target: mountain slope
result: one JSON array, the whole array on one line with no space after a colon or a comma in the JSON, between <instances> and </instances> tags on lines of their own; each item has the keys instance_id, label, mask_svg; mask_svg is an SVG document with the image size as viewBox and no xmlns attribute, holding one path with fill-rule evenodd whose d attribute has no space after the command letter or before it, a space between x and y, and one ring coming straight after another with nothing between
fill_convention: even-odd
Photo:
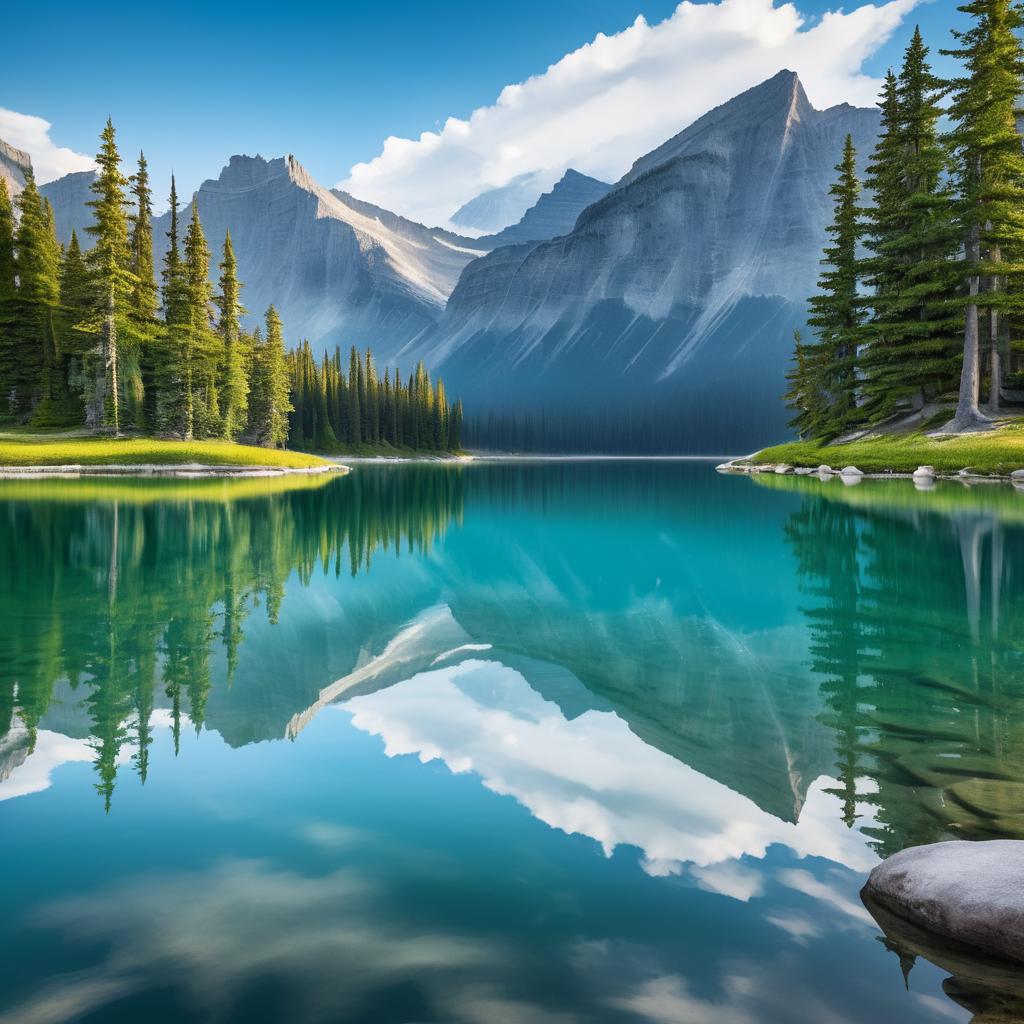
<instances>
[{"instance_id":1,"label":"mountain slope","mask_svg":"<svg viewBox=\"0 0 1024 1024\"><path fill-rule=\"evenodd\" d=\"M260 157L234 156L216 179L206 180L196 194L200 218L214 257L213 276L226 231L231 230L250 327L259 322L271 302L279 309L289 340L306 338L318 345L371 346L381 362L390 358L400 347L435 324L463 268L488 247L438 229L430 229L342 193L323 189L292 156L270 160ZM76 226L83 244L89 244L81 229L90 219L86 203L92 171L67 176L43 188L54 204L59 236L65 243ZM166 251L170 213L154 218L153 230L156 264L159 269ZM183 237L190 217L188 204L182 211L180 230Z\"/></svg>"},{"instance_id":2,"label":"mountain slope","mask_svg":"<svg viewBox=\"0 0 1024 1024\"><path fill-rule=\"evenodd\" d=\"M624 400L646 411L672 410L690 451L741 450L785 430L786 413L779 399L792 346L791 331L804 323L806 297L814 290L829 212L828 191L847 131L863 155L869 152L878 129L878 111L841 106L820 112L811 106L795 73L785 71L714 110L638 162L607 196L583 211L570 234L543 243L498 250L466 267L437 331L421 340L419 351L430 356L455 391L468 399L467 411L507 404L594 408Z\"/></svg>"},{"instance_id":3,"label":"mountain slope","mask_svg":"<svg viewBox=\"0 0 1024 1024\"><path fill-rule=\"evenodd\" d=\"M54 209L58 239L64 245L68 245L73 230L77 232L80 245L84 248L88 248L92 245L91 238L85 230L93 221L92 209L86 204L94 198L90 188L96 176L96 171L88 171L72 172L39 187L41 194L50 201Z\"/></svg>"},{"instance_id":4,"label":"mountain slope","mask_svg":"<svg viewBox=\"0 0 1024 1024\"><path fill-rule=\"evenodd\" d=\"M569 168L549 192L544 193L519 221L497 233L479 238L478 242L492 248L532 241L547 240L567 233L572 230L581 212L586 208L606 195L612 189L610 185Z\"/></svg>"},{"instance_id":5,"label":"mountain slope","mask_svg":"<svg viewBox=\"0 0 1024 1024\"><path fill-rule=\"evenodd\" d=\"M506 185L483 192L461 206L450 218L450 222L462 229L483 232L498 232L511 225L515 224L538 199L549 180L544 181L538 173L531 172L517 177Z\"/></svg>"}]
</instances>

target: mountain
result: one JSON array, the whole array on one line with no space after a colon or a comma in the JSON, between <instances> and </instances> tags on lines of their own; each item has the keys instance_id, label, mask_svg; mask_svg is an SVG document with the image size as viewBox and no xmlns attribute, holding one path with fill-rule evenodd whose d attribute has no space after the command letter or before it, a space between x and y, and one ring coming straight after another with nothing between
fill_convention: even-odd
<instances>
[{"instance_id":1,"label":"mountain","mask_svg":"<svg viewBox=\"0 0 1024 1024\"><path fill-rule=\"evenodd\" d=\"M492 248L532 241L546 240L568 233L574 227L579 215L584 209L605 196L612 189L611 185L583 174L570 168L549 192L544 193L519 221L496 234L480 237L477 241Z\"/></svg>"},{"instance_id":2,"label":"mountain","mask_svg":"<svg viewBox=\"0 0 1024 1024\"><path fill-rule=\"evenodd\" d=\"M31 159L29 154L14 147L0 139L0 177L6 181L9 195L12 199L21 192L24 185L26 172L31 170Z\"/></svg>"},{"instance_id":3,"label":"mountain","mask_svg":"<svg viewBox=\"0 0 1024 1024\"><path fill-rule=\"evenodd\" d=\"M795 328L804 325L806 300L815 288L830 210L828 192L845 135L851 132L864 164L879 129L878 111L841 105L820 112L811 106L796 74L785 71L708 113L634 165L607 195L583 211L569 234L545 242L498 249L466 267L436 330L424 336L402 361L421 352L467 402L467 412L529 406L558 410L614 408L621 401L644 414L669 411L689 452L745 451L785 431L786 411L780 401Z\"/></svg>"},{"instance_id":4,"label":"mountain","mask_svg":"<svg viewBox=\"0 0 1024 1024\"><path fill-rule=\"evenodd\" d=\"M449 232L428 228L340 192L332 192L320 186L293 156L271 159L234 155L217 179L206 180L196 194L199 213L214 259L213 275L226 231L232 234L249 327L259 323L271 302L279 309L289 340L307 339L319 346L371 346L380 361L387 361L398 349L437 322L463 268L488 247ZM79 229L90 220L86 202L92 172L79 172L43 187L55 208L59 237L66 242L73 226ZM155 263L159 269L166 251L170 213L153 219ZM191 217L187 203L180 216L182 237Z\"/></svg>"},{"instance_id":5,"label":"mountain","mask_svg":"<svg viewBox=\"0 0 1024 1024\"><path fill-rule=\"evenodd\" d=\"M498 232L511 225L515 224L538 199L545 185L537 171L517 177L504 186L483 192L459 208L450 218L451 223L463 229L482 232Z\"/></svg>"},{"instance_id":6,"label":"mountain","mask_svg":"<svg viewBox=\"0 0 1024 1024\"><path fill-rule=\"evenodd\" d=\"M86 204L94 198L90 188L96 176L95 171L72 172L39 187L41 194L50 201L54 209L58 239L64 245L68 244L73 230L77 232L80 245L84 248L91 247L91 238L84 229L93 222L92 209Z\"/></svg>"}]
</instances>

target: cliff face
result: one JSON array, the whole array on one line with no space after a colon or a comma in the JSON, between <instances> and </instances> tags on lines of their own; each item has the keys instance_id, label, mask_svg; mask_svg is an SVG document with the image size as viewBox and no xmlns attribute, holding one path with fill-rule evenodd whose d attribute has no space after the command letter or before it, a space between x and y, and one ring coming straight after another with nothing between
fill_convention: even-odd
<instances>
[{"instance_id":1,"label":"cliff face","mask_svg":"<svg viewBox=\"0 0 1024 1024\"><path fill-rule=\"evenodd\" d=\"M543 194L518 222L495 234L482 237L477 241L492 248L551 239L571 231L582 211L605 196L612 189L611 185L569 169L550 191Z\"/></svg>"},{"instance_id":2,"label":"cliff face","mask_svg":"<svg viewBox=\"0 0 1024 1024\"><path fill-rule=\"evenodd\" d=\"M423 350L471 405L497 402L578 404L642 395L646 409L661 402L693 420L694 451L746 444L784 430L786 414L779 399L792 346L791 331L803 322L805 301L815 288L830 210L828 192L846 133L851 133L862 157L870 152L878 127L878 112L844 105L821 111L812 108L795 73L784 72L714 110L638 162L609 194L582 212L571 233L537 245L496 251L465 269L438 330L423 340Z\"/></svg>"},{"instance_id":3,"label":"cliff face","mask_svg":"<svg viewBox=\"0 0 1024 1024\"><path fill-rule=\"evenodd\" d=\"M0 139L0 177L6 181L9 196L13 199L22 189L24 185L26 172L31 170L31 159L29 154L14 147Z\"/></svg>"},{"instance_id":4,"label":"cliff face","mask_svg":"<svg viewBox=\"0 0 1024 1024\"><path fill-rule=\"evenodd\" d=\"M92 210L87 204L94 197L91 191L91 186L97 174L92 170L71 173L39 187L41 194L50 200L55 212L55 219L59 241L66 246L69 242L73 230L77 232L79 243L84 249L91 246L91 238L85 229L93 221Z\"/></svg>"},{"instance_id":5,"label":"cliff face","mask_svg":"<svg viewBox=\"0 0 1024 1024\"><path fill-rule=\"evenodd\" d=\"M272 302L281 314L289 340L306 338L318 345L372 346L380 361L386 361L402 346L435 324L463 268L487 247L438 229L430 229L342 193L323 189L292 156L267 161L261 157L234 156L216 179L205 181L196 194L199 215L216 264L226 231L231 231L250 327L259 322ZM69 175L43 187L54 206L60 238L66 243L75 227L85 247L89 238L81 230L91 217L87 203L93 171ZM166 251L170 214L153 219L155 266L160 267ZM179 218L182 239L191 215L187 200Z\"/></svg>"}]
</instances>

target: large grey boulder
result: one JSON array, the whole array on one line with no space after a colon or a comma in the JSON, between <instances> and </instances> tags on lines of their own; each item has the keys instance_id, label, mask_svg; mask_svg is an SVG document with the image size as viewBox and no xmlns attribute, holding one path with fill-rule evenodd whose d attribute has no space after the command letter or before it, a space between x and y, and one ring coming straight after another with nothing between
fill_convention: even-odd
<instances>
[{"instance_id":1,"label":"large grey boulder","mask_svg":"<svg viewBox=\"0 0 1024 1024\"><path fill-rule=\"evenodd\" d=\"M909 848L891 857L873 870L862 892L865 902L878 904L926 932L962 944L984 954L1024 964L1024 841L997 840L982 842L954 841Z\"/></svg>"}]
</instances>

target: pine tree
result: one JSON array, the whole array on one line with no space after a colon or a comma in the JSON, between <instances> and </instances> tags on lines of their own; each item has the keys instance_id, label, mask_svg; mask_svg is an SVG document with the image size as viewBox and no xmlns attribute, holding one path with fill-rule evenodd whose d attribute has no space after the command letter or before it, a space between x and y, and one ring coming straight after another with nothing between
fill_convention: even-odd
<instances>
[{"instance_id":1,"label":"pine tree","mask_svg":"<svg viewBox=\"0 0 1024 1024\"><path fill-rule=\"evenodd\" d=\"M59 341L61 350L69 359L69 379L74 389L81 391L84 384L82 377L82 361L94 346L93 337L78 327L88 318L92 299L92 289L88 268L76 233L73 229L70 241L63 260L60 283L60 318Z\"/></svg>"},{"instance_id":2,"label":"pine tree","mask_svg":"<svg viewBox=\"0 0 1024 1024\"><path fill-rule=\"evenodd\" d=\"M0 302L14 301L16 288L15 249L15 224L13 208L5 179L0 176Z\"/></svg>"},{"instance_id":3,"label":"pine tree","mask_svg":"<svg viewBox=\"0 0 1024 1024\"><path fill-rule=\"evenodd\" d=\"M856 155L851 135L845 141L842 159L836 168L838 177L830 190L835 210L833 222L828 229L830 240L824 251L822 262L826 268L819 279L819 293L811 298L809 323L815 330L821 350L813 358L822 360L820 387L827 397L827 414L821 426L823 439L833 439L853 426L858 414L856 360L864 316L858 289L858 246L862 233L858 201L860 186L856 173Z\"/></svg>"},{"instance_id":4,"label":"pine tree","mask_svg":"<svg viewBox=\"0 0 1024 1024\"><path fill-rule=\"evenodd\" d=\"M954 297L956 278L951 261L958 248L957 230L952 217L952 198L946 176L948 153L937 132L943 84L929 70L927 51L918 28L906 52L898 81L890 71L883 96L882 131L865 186L873 192L875 203L867 214L867 244L874 256L866 262L865 276L874 288L873 315L865 331L869 346L860 361L863 371L864 414L874 422L890 416L901 406L918 407L956 386L960 344L956 336L962 325Z\"/></svg>"},{"instance_id":5,"label":"pine tree","mask_svg":"<svg viewBox=\"0 0 1024 1024\"><path fill-rule=\"evenodd\" d=\"M216 377L220 344L212 329L211 305L213 296L209 278L210 253L201 225L197 204L193 199L190 222L185 237L183 267L185 315L185 342L182 351L185 404L182 432L185 439L214 436L221 432Z\"/></svg>"},{"instance_id":6,"label":"pine tree","mask_svg":"<svg viewBox=\"0 0 1024 1024\"><path fill-rule=\"evenodd\" d=\"M24 188L16 200L20 216L15 237L17 286L12 312L12 320L7 330L0 375L7 382L9 413L22 418L27 416L53 382L53 365L55 358L54 320L59 294L59 250L53 231L52 220L36 186L33 175L28 172Z\"/></svg>"},{"instance_id":7,"label":"pine tree","mask_svg":"<svg viewBox=\"0 0 1024 1024\"><path fill-rule=\"evenodd\" d=\"M257 337L254 347L253 374L250 395L250 418L248 432L254 443L264 447L284 447L288 438L289 422L288 415L294 409L289 399L290 385L287 362L285 356L281 319L272 305L266 313L266 340Z\"/></svg>"},{"instance_id":8,"label":"pine tree","mask_svg":"<svg viewBox=\"0 0 1024 1024\"><path fill-rule=\"evenodd\" d=\"M348 381L349 415L349 424L347 434L347 438L350 444L357 445L362 444L362 412L361 393L363 389L360 385L361 367L359 357L353 345L350 354Z\"/></svg>"},{"instance_id":9,"label":"pine tree","mask_svg":"<svg viewBox=\"0 0 1024 1024\"><path fill-rule=\"evenodd\" d=\"M801 438L813 438L821 436L827 430L828 412L828 401L823 389L823 346L815 344L805 344L801 331L795 330L794 335L794 364L786 376L790 386L784 397L787 407L797 413L789 423L798 433Z\"/></svg>"},{"instance_id":10,"label":"pine tree","mask_svg":"<svg viewBox=\"0 0 1024 1024\"><path fill-rule=\"evenodd\" d=\"M961 271L967 285L963 355L958 406L949 428L957 432L991 422L980 410L980 308L987 308L991 359L990 400L997 409L1001 374L999 347L1001 322L1021 308L1021 292L1006 285L1022 272L1024 253L1024 155L1015 122L1016 104L1024 88L1024 51L1019 37L1024 24L1024 10L1018 0L971 0L957 9L975 20L969 30L953 32L959 47L944 53L962 61L966 74L950 83L953 98L948 113L954 124L950 139L955 154L959 220L964 240L965 256ZM984 281L989 285L983 296L981 290Z\"/></svg>"},{"instance_id":11,"label":"pine tree","mask_svg":"<svg viewBox=\"0 0 1024 1024\"><path fill-rule=\"evenodd\" d=\"M130 302L130 314L139 343L139 385L143 394L134 396L138 404L133 416L136 426L152 427L156 420L156 355L154 344L157 334L157 313L159 302L154 266L152 226L152 201L147 162L140 151L137 170L130 180L130 190L135 200L135 211L131 217L130 251L131 255L130 268L135 279Z\"/></svg>"},{"instance_id":12,"label":"pine tree","mask_svg":"<svg viewBox=\"0 0 1024 1024\"><path fill-rule=\"evenodd\" d=\"M13 333L16 320L16 307L17 299L15 253L15 225L14 214L5 179L0 176L0 415L8 415L15 405L16 393L14 373L17 365Z\"/></svg>"},{"instance_id":13,"label":"pine tree","mask_svg":"<svg viewBox=\"0 0 1024 1024\"><path fill-rule=\"evenodd\" d=\"M184 268L181 257L179 222L179 203L173 174L169 198L170 225L167 233L168 245L161 274L162 330L154 348L154 381L157 390L156 407L156 421L160 429L179 434L184 432L191 392L185 385L185 354L188 342L188 311Z\"/></svg>"},{"instance_id":14,"label":"pine tree","mask_svg":"<svg viewBox=\"0 0 1024 1024\"><path fill-rule=\"evenodd\" d=\"M94 245L86 256L95 289L91 329L100 336L94 364L94 381L88 391L86 405L86 424L94 428L108 426L119 432L121 423L121 344L131 346L131 334L128 319L131 297L136 281L131 269L125 190L129 180L121 173L115 131L109 118L101 137L101 146L96 158L99 173L90 187L96 197L89 202L94 214L94 223L87 229L94 238Z\"/></svg>"},{"instance_id":15,"label":"pine tree","mask_svg":"<svg viewBox=\"0 0 1024 1024\"><path fill-rule=\"evenodd\" d=\"M247 419L249 389L247 367L247 358L240 326L240 318L244 313L240 300L241 285L237 276L237 264L229 231L226 233L220 268L219 294L216 301L219 312L219 332L223 349L222 374L221 378L222 424L223 436L233 441L244 429Z\"/></svg>"}]
</instances>

